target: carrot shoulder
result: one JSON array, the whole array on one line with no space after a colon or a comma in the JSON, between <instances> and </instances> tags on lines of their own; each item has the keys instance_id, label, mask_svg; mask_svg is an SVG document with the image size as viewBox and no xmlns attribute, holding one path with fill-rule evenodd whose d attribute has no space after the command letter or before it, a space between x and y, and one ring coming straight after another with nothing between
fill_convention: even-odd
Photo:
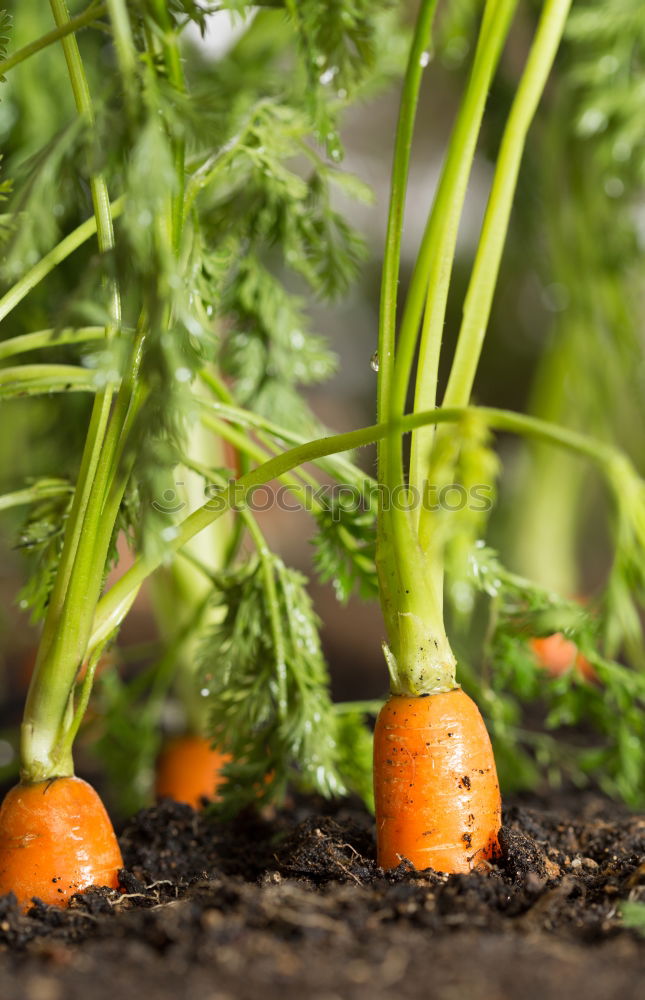
<instances>
[{"instance_id":1,"label":"carrot shoulder","mask_svg":"<svg viewBox=\"0 0 645 1000\"><path fill-rule=\"evenodd\" d=\"M0 809L0 896L13 891L22 909L28 909L34 896L46 903L63 907L68 904L70 896L93 885L117 888L119 869L123 867L123 860L111 822L99 797L92 787L81 779L71 776L29 784L19 784L8 792Z\"/></svg>"},{"instance_id":2,"label":"carrot shoulder","mask_svg":"<svg viewBox=\"0 0 645 1000\"><path fill-rule=\"evenodd\" d=\"M490 740L477 705L459 688L421 697L392 696L383 707L377 719L374 744L374 762L378 863L385 869L396 867L404 857L418 869L432 868L441 872L462 873L470 871L483 861L494 859L499 850L498 835L501 824L501 798Z\"/></svg>"}]
</instances>

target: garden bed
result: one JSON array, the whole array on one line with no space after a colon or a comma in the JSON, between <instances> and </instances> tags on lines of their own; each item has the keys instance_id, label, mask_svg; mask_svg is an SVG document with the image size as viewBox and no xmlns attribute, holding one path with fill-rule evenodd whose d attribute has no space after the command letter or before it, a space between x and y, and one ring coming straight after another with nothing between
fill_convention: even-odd
<instances>
[{"instance_id":1,"label":"garden bed","mask_svg":"<svg viewBox=\"0 0 645 1000\"><path fill-rule=\"evenodd\" d=\"M0 996L5 1000L74 1000L78 997L160 1000L183 997L205 1000L352 1000L387 997L463 1000L582 998L586 1000L641 997L645 962L645 938L623 927L619 903L628 897L645 899L645 817L632 816L599 797L577 794L562 802L516 804L506 810L502 860L489 870L465 876L421 875L402 868L385 876L374 867L373 820L357 806L345 803L333 811L320 802L296 802L290 811L265 819L247 816L225 825L171 802L139 813L120 837L125 859L124 894L101 890L75 898L68 912L38 905L23 917L7 897L0 902Z\"/></svg>"}]
</instances>

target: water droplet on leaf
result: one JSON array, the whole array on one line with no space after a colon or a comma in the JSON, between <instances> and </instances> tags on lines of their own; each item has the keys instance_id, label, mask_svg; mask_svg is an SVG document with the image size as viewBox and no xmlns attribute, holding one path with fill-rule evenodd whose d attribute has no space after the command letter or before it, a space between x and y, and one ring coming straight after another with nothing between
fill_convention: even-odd
<instances>
[{"instance_id":1,"label":"water droplet on leaf","mask_svg":"<svg viewBox=\"0 0 645 1000\"><path fill-rule=\"evenodd\" d=\"M427 51L423 51L419 59L420 66L424 68L428 66L431 60L431 54Z\"/></svg>"},{"instance_id":2,"label":"water droplet on leaf","mask_svg":"<svg viewBox=\"0 0 645 1000\"><path fill-rule=\"evenodd\" d=\"M370 361L370 366L374 372L379 372L379 360L378 351L375 351L372 355Z\"/></svg>"},{"instance_id":3,"label":"water droplet on leaf","mask_svg":"<svg viewBox=\"0 0 645 1000\"><path fill-rule=\"evenodd\" d=\"M324 86L328 85L332 82L338 71L338 67L333 66L328 68L320 75L319 80L320 84Z\"/></svg>"}]
</instances>

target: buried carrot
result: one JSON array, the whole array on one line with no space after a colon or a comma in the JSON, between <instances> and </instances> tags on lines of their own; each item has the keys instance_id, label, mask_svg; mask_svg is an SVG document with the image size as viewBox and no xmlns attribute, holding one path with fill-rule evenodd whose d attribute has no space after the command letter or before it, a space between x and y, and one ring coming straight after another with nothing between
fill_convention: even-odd
<instances>
[{"instance_id":1,"label":"buried carrot","mask_svg":"<svg viewBox=\"0 0 645 1000\"><path fill-rule=\"evenodd\" d=\"M376 723L374 749L374 779L376 803L378 864L385 869L395 867L405 858L417 869L431 868L444 872L467 872L498 854L498 831L501 825L501 803L494 759L489 737L476 704L459 688L421 698L392 696L381 710Z\"/></svg>"},{"instance_id":2,"label":"buried carrot","mask_svg":"<svg viewBox=\"0 0 645 1000\"><path fill-rule=\"evenodd\" d=\"M71 895L95 885L117 888L119 871L124 865L112 825L99 797L90 785L75 776L16 785L6 796L0 810L0 896L13 891L22 909L28 909L34 897L52 905L66 906Z\"/></svg>"},{"instance_id":3,"label":"buried carrot","mask_svg":"<svg viewBox=\"0 0 645 1000\"><path fill-rule=\"evenodd\" d=\"M559 677L572 669L587 681L597 681L598 677L596 672L585 656L578 649L575 643L571 640L566 638L561 631L542 638L531 638L530 646L538 664L550 677Z\"/></svg>"},{"instance_id":4,"label":"buried carrot","mask_svg":"<svg viewBox=\"0 0 645 1000\"><path fill-rule=\"evenodd\" d=\"M189 734L170 741L161 753L157 763L155 793L158 799L169 798L181 803L186 803L196 809L202 808L204 799L213 799L224 778L221 773L222 767L230 760L230 756L213 748L208 740L202 737Z\"/></svg>"}]
</instances>

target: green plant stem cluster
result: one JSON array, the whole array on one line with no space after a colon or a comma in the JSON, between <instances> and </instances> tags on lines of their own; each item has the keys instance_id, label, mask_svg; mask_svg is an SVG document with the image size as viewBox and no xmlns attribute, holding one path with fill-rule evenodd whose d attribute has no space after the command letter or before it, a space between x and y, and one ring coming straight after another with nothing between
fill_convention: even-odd
<instances>
[{"instance_id":1,"label":"green plant stem cluster","mask_svg":"<svg viewBox=\"0 0 645 1000\"><path fill-rule=\"evenodd\" d=\"M395 340L396 293L411 135L420 80L419 57L426 45L435 4L422 4L403 91L395 156L384 269L379 350L379 411L396 425L404 411L415 350L419 343L414 409L425 410L435 405L440 352L458 228L488 91L509 28L515 3L491 0L486 3L470 78L444 162L444 166L415 269L397 344ZM456 684L455 663L443 622L444 556L437 530L437 515L423 507L419 512L380 511L378 558L381 598L391 647L386 652L394 692L417 695L452 689ZM526 136L562 36L570 2L555 0L546 3L503 135L483 227L464 306L463 318L444 399L444 407L463 407L468 405L488 321ZM409 484L420 489L446 437L425 426L413 434ZM405 484L400 438L392 433L380 447L379 479L391 489Z\"/></svg>"}]
</instances>

